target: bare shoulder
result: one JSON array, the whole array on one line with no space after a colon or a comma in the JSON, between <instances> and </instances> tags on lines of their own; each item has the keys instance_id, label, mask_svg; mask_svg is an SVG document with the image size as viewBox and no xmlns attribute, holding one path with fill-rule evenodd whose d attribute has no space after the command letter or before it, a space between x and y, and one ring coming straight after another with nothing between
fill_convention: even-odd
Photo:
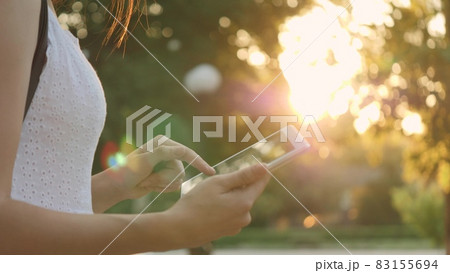
<instances>
[{"instance_id":1,"label":"bare shoulder","mask_svg":"<svg viewBox=\"0 0 450 273\"><path fill-rule=\"evenodd\" d=\"M33 54L36 45L39 25L39 20L41 1L39 0L15 0L13 1L2 1L0 4L0 32L2 36L2 42L0 45L0 54L5 55L14 55L14 52L21 50L24 58L30 55L31 50Z\"/></svg>"},{"instance_id":2,"label":"bare shoulder","mask_svg":"<svg viewBox=\"0 0 450 273\"><path fill-rule=\"evenodd\" d=\"M33 57L37 42L41 4L41 0L9 0L0 2L0 33L1 37L0 48L0 116L3 117L0 122L0 197L9 195L11 183L11 179L17 148L19 142L26 97L30 76Z\"/></svg>"},{"instance_id":3,"label":"bare shoulder","mask_svg":"<svg viewBox=\"0 0 450 273\"><path fill-rule=\"evenodd\" d=\"M41 0L16 0L12 1L2 1L0 4L0 33L1 37L0 50L0 84L0 94L2 103L7 100L9 95L18 96L20 100L27 90L29 78L31 71L31 66L37 42L41 4Z\"/></svg>"},{"instance_id":4,"label":"bare shoulder","mask_svg":"<svg viewBox=\"0 0 450 273\"><path fill-rule=\"evenodd\" d=\"M15 0L13 1L2 1L0 4L0 33L1 37L0 50L0 83L0 95L3 101L5 94L21 94L27 89L28 85L27 79L31 72L31 66L37 42L41 4L41 0Z\"/></svg>"}]
</instances>

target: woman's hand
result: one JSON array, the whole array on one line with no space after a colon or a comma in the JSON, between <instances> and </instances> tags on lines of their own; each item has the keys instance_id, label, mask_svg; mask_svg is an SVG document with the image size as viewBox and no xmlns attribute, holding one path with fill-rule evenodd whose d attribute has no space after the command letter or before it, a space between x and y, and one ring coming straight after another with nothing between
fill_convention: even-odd
<instances>
[{"instance_id":1,"label":"woman's hand","mask_svg":"<svg viewBox=\"0 0 450 273\"><path fill-rule=\"evenodd\" d=\"M255 165L236 172L228 174L214 176L207 179L195 187L185 195L172 207L163 213L172 227L167 236L170 240L173 248L184 247L195 247L227 235L234 235L240 232L241 228L247 225L251 222L250 210L258 196L260 195L267 184L269 177L264 166L260 165Z\"/></svg>"},{"instance_id":2,"label":"woman's hand","mask_svg":"<svg viewBox=\"0 0 450 273\"><path fill-rule=\"evenodd\" d=\"M122 166L114 166L94 176L92 182L92 199L94 212L98 213L104 211L113 205L121 201L128 199L133 199L141 197L152 191L162 191L167 187L166 192L174 191L179 189L185 175L182 161L186 162L205 174L210 175L215 174L215 170L209 165L197 154L192 150L170 139L166 139L161 145L157 145L159 140L166 136L157 136L131 153L126 158L126 163ZM155 147L150 153L147 149L147 144L151 144ZM158 171L154 170L158 164Z\"/></svg>"},{"instance_id":3,"label":"woman's hand","mask_svg":"<svg viewBox=\"0 0 450 273\"><path fill-rule=\"evenodd\" d=\"M125 199L131 199L141 197L152 191L162 191L167 187L166 192L174 191L179 189L185 177L184 167L182 161L186 162L207 175L212 175L215 173L214 169L192 150L183 145L163 136L157 136L142 146L131 153L126 158L126 164L120 168L119 172L123 178L118 186L124 195ZM150 142L152 142L154 148L150 153L147 148ZM156 145L161 138L167 138L160 146ZM155 168L159 163L161 167L155 173Z\"/></svg>"}]
</instances>

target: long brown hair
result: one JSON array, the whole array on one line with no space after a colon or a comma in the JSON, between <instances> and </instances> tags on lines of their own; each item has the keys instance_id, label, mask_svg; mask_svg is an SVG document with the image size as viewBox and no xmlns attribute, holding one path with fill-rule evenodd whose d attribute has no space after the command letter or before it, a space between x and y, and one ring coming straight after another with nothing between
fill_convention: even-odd
<instances>
[{"instance_id":1,"label":"long brown hair","mask_svg":"<svg viewBox=\"0 0 450 273\"><path fill-rule=\"evenodd\" d=\"M103 42L104 45L110 41L114 37L115 46L119 47L126 41L128 32L128 28L130 24L131 18L133 14L140 6L141 0L110 0L111 4L108 8L114 16L116 18L110 18L110 25L107 31L107 33ZM65 0L51 0L56 7L61 6ZM146 1L147 0L143 0L145 4ZM108 11L105 13L109 15Z\"/></svg>"}]
</instances>

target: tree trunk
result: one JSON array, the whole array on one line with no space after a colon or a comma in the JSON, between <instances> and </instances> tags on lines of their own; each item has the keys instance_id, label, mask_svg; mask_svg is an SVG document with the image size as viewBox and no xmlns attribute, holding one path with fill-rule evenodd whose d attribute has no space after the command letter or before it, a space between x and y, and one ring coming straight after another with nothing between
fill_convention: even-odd
<instances>
[{"instance_id":1,"label":"tree trunk","mask_svg":"<svg viewBox=\"0 0 450 273\"><path fill-rule=\"evenodd\" d=\"M450 255L450 193L445 193L445 206L444 210L445 216L445 238L446 254L449 255Z\"/></svg>"}]
</instances>

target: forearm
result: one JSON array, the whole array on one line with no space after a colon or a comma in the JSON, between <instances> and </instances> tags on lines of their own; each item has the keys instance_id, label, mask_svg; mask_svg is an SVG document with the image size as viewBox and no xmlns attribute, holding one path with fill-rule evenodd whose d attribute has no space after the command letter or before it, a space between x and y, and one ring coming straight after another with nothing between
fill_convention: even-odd
<instances>
[{"instance_id":1,"label":"forearm","mask_svg":"<svg viewBox=\"0 0 450 273\"><path fill-rule=\"evenodd\" d=\"M4 254L98 254L131 222L135 215L100 214L89 215L64 213L48 210L10 199L3 199L0 203L0 252ZM163 213L153 213L140 216L112 243L104 253L109 254L127 254L154 251L162 251L179 247L172 228L176 226L169 217Z\"/></svg>"},{"instance_id":2,"label":"forearm","mask_svg":"<svg viewBox=\"0 0 450 273\"><path fill-rule=\"evenodd\" d=\"M112 169L108 169L93 176L92 177L92 183L91 187L92 197L92 204L94 213L102 213L117 203L126 199L123 194L123 190L118 187L122 182L123 184L123 179L120 172L116 172Z\"/></svg>"}]
</instances>

